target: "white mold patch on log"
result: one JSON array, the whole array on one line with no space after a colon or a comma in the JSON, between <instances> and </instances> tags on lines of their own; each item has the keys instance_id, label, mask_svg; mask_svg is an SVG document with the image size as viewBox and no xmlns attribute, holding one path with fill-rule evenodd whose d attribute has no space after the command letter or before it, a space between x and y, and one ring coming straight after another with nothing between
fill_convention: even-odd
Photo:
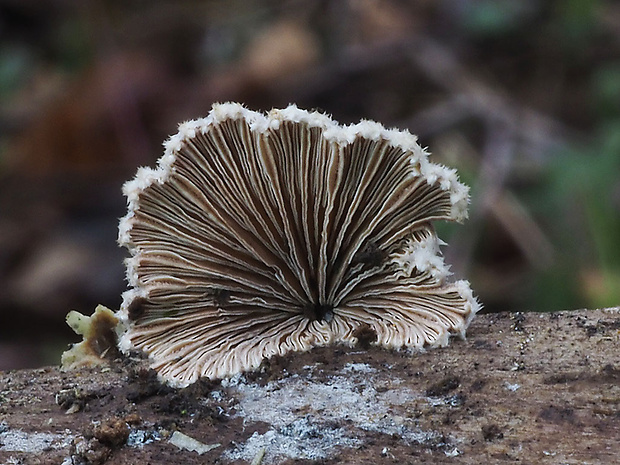
<instances>
[{"instance_id":1,"label":"white mold patch on log","mask_svg":"<svg viewBox=\"0 0 620 465\"><path fill-rule=\"evenodd\" d=\"M391 380L389 389L378 389L374 368L364 363L346 364L339 374L329 377L326 382L313 382L313 373L318 367L307 365L305 375L296 374L262 385L247 382L243 374L223 383L238 400L236 415L243 418L247 425L260 422L272 425L263 435L256 431L249 439L224 453L224 458L231 461L238 460L250 461L262 449L267 450L263 462L267 464L277 463L285 458L318 460L332 457L344 449L361 447L364 443L364 437L370 432L398 438L405 444L415 443L435 448L454 449L454 441L447 439L438 431L425 431L416 426L416 420L392 413L395 407L402 412L407 405L422 401L431 402L428 398L401 385L402 380L396 378Z\"/></svg>"},{"instance_id":2,"label":"white mold patch on log","mask_svg":"<svg viewBox=\"0 0 620 465\"><path fill-rule=\"evenodd\" d=\"M51 433L35 432L29 433L19 429L11 429L4 423L0 423L0 451L9 452L17 452L34 454L38 454L53 449L64 449L69 447L75 435L67 430L58 434Z\"/></svg>"}]
</instances>

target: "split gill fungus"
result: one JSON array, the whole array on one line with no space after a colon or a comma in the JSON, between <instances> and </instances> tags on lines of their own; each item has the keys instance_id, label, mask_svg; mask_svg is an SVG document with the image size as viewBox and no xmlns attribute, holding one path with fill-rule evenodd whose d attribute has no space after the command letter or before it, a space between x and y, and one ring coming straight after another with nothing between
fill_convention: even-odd
<instances>
[{"instance_id":1,"label":"split gill fungus","mask_svg":"<svg viewBox=\"0 0 620 465\"><path fill-rule=\"evenodd\" d=\"M122 350L144 350L162 379L176 386L186 386L201 377L220 378L258 367L265 358L334 343L376 345L396 349L446 345L450 335L462 335L480 306L466 281L448 282L449 272L439 250L440 242L430 222L437 220L463 221L467 216L468 188L459 182L455 171L431 162L410 132L386 128L370 120L342 127L323 114L301 110L294 105L264 114L251 111L236 103L215 104L207 117L181 124L178 133L165 142L165 152L156 169L140 168L135 178L123 185L129 208L119 227L119 241L132 255L126 261L129 290L125 292L119 315L127 328L119 343Z\"/></svg>"}]
</instances>

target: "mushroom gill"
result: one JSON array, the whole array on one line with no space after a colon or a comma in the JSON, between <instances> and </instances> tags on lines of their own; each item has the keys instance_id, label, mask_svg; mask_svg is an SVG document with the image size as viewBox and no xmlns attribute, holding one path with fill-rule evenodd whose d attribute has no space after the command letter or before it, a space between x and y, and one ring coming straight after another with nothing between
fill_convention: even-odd
<instances>
[{"instance_id":1,"label":"mushroom gill","mask_svg":"<svg viewBox=\"0 0 620 465\"><path fill-rule=\"evenodd\" d=\"M135 178L124 185L129 207L119 226L119 243L128 248L127 275L131 289L126 292L120 314L128 328L119 343L124 351L136 348L146 352L163 380L185 387L200 377L219 378L257 367L265 358L333 343L357 344L362 333L365 340L387 348L446 346L450 334L462 335L479 307L466 281L447 282L448 271L439 252L440 243L430 222L437 220L463 221L467 216L468 188L459 182L455 171L430 162L413 135L368 121L342 127L323 114L301 110L294 105L263 115L234 103L216 104L206 118L180 124L179 133L168 140L157 169L140 168Z\"/></svg>"}]
</instances>

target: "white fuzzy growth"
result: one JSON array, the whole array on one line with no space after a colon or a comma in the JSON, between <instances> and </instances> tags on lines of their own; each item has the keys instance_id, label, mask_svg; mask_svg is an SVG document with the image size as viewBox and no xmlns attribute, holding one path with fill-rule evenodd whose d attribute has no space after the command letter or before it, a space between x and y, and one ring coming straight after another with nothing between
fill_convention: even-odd
<instances>
[{"instance_id":1,"label":"white fuzzy growth","mask_svg":"<svg viewBox=\"0 0 620 465\"><path fill-rule=\"evenodd\" d=\"M137 255L129 258L125 259L126 270L126 274L127 280L130 285L135 287L139 286L139 282L137 278L138 274L137 270L139 265L139 258Z\"/></svg>"},{"instance_id":2,"label":"white fuzzy growth","mask_svg":"<svg viewBox=\"0 0 620 465\"><path fill-rule=\"evenodd\" d=\"M278 119L269 119L271 120L267 120L268 125L267 127L272 130L275 131L279 130L281 123L282 122Z\"/></svg>"},{"instance_id":3,"label":"white fuzzy growth","mask_svg":"<svg viewBox=\"0 0 620 465\"><path fill-rule=\"evenodd\" d=\"M295 104L291 104L286 108L281 110L273 109L269 114L269 119L277 121L288 121L298 123L304 123L311 127L317 127L326 130L333 127L338 127L337 123L332 120L329 116L315 111L311 112L298 108Z\"/></svg>"},{"instance_id":4,"label":"white fuzzy growth","mask_svg":"<svg viewBox=\"0 0 620 465\"><path fill-rule=\"evenodd\" d=\"M262 114L248 109L238 103L229 102L225 103L218 103L213 105L211 110L207 117L184 123L191 127L196 126L196 131L205 134L211 127L222 123L228 120L245 120L252 130L256 130L261 133L267 124L267 118Z\"/></svg>"},{"instance_id":5,"label":"white fuzzy growth","mask_svg":"<svg viewBox=\"0 0 620 465\"><path fill-rule=\"evenodd\" d=\"M455 288L456 286L457 291L461 297L468 302L471 307L468 310L472 311L468 321L466 323L466 327L469 323L469 322L473 317L482 307L482 306L478 301L476 297L474 297L469 282L465 280L459 280L454 283Z\"/></svg>"},{"instance_id":6,"label":"white fuzzy growth","mask_svg":"<svg viewBox=\"0 0 620 465\"><path fill-rule=\"evenodd\" d=\"M384 136L394 147L398 147L405 151L412 151L418 157L423 151L417 142L418 138L407 130L400 130L395 128L384 130Z\"/></svg>"},{"instance_id":7,"label":"white fuzzy growth","mask_svg":"<svg viewBox=\"0 0 620 465\"><path fill-rule=\"evenodd\" d=\"M280 123L280 121L266 118L261 115L261 117L257 117L251 121L249 125L251 131L263 134L267 132L269 129L278 130Z\"/></svg>"},{"instance_id":8,"label":"white fuzzy growth","mask_svg":"<svg viewBox=\"0 0 620 465\"><path fill-rule=\"evenodd\" d=\"M212 124L217 124L230 119L241 119L247 116L251 119L251 114L252 112L246 109L240 104L231 102L226 102L228 103L214 104L210 113Z\"/></svg>"},{"instance_id":9,"label":"white fuzzy growth","mask_svg":"<svg viewBox=\"0 0 620 465\"><path fill-rule=\"evenodd\" d=\"M287 108L281 109L272 109L266 117L261 115L252 121L250 126L252 130L263 133L269 130L278 131L282 122L289 122L306 124L310 127L317 127L326 131L332 128L338 128L337 124L327 115L317 112L311 112L298 108L295 104L291 104Z\"/></svg>"},{"instance_id":10,"label":"white fuzzy growth","mask_svg":"<svg viewBox=\"0 0 620 465\"><path fill-rule=\"evenodd\" d=\"M433 235L421 241L411 241L407 243L403 251L392 255L392 262L398 265L406 276L411 276L416 269L419 273L430 273L433 277L441 279L446 277L450 274L449 269L445 264L439 246L445 244Z\"/></svg>"},{"instance_id":11,"label":"white fuzzy growth","mask_svg":"<svg viewBox=\"0 0 620 465\"><path fill-rule=\"evenodd\" d=\"M354 131L356 136L371 140L377 141L381 139L387 139L388 134L384 127L379 123L372 121L368 120L364 120L359 123L351 126L350 125L350 130Z\"/></svg>"},{"instance_id":12,"label":"white fuzzy growth","mask_svg":"<svg viewBox=\"0 0 620 465\"><path fill-rule=\"evenodd\" d=\"M450 201L452 206L450 215L451 219L460 222L466 219L468 215L469 191L468 187L459 182L456 170L437 164L431 162L426 158L419 159L419 170L414 167L414 173L419 171L420 175L425 178L428 184L432 186L438 183L440 188L444 191L450 192Z\"/></svg>"},{"instance_id":13,"label":"white fuzzy growth","mask_svg":"<svg viewBox=\"0 0 620 465\"><path fill-rule=\"evenodd\" d=\"M442 178L444 177L444 170L445 168L441 165L433 163L427 160L422 159L420 162L422 176L426 179L427 183L432 186L436 183Z\"/></svg>"},{"instance_id":14,"label":"white fuzzy growth","mask_svg":"<svg viewBox=\"0 0 620 465\"><path fill-rule=\"evenodd\" d=\"M345 146L352 143L358 136L357 131L350 126L345 127L335 126L325 130L323 134L324 138L329 141L338 145Z\"/></svg>"},{"instance_id":15,"label":"white fuzzy growth","mask_svg":"<svg viewBox=\"0 0 620 465\"><path fill-rule=\"evenodd\" d=\"M449 342L450 334L448 331L442 331L439 336L429 347L435 348L436 347L444 347L448 346Z\"/></svg>"},{"instance_id":16,"label":"white fuzzy growth","mask_svg":"<svg viewBox=\"0 0 620 465\"><path fill-rule=\"evenodd\" d=\"M134 348L128 333L132 324L129 320L128 309L132 302L137 299L142 298L146 298L148 294L145 289L137 288L133 288L126 291L122 294L122 303L119 311L114 315L119 319L120 323L117 327L117 330L120 330L118 346L122 352L127 353Z\"/></svg>"},{"instance_id":17,"label":"white fuzzy growth","mask_svg":"<svg viewBox=\"0 0 620 465\"><path fill-rule=\"evenodd\" d=\"M451 196L452 210L451 215L455 221L461 222L467 219L468 215L469 193L469 188L461 183L456 183L453 187L451 191Z\"/></svg>"},{"instance_id":18,"label":"white fuzzy growth","mask_svg":"<svg viewBox=\"0 0 620 465\"><path fill-rule=\"evenodd\" d=\"M450 190L458 181L458 177L455 169L444 167L443 172L439 179L440 183L441 189L445 191Z\"/></svg>"},{"instance_id":19,"label":"white fuzzy growth","mask_svg":"<svg viewBox=\"0 0 620 465\"><path fill-rule=\"evenodd\" d=\"M118 341L118 346L121 351L126 354L127 354L133 349L133 345L131 341L131 339L128 333L128 331L125 332L125 333L121 335ZM125 321L128 322L128 318L126 316ZM129 329L129 324L128 327Z\"/></svg>"},{"instance_id":20,"label":"white fuzzy growth","mask_svg":"<svg viewBox=\"0 0 620 465\"><path fill-rule=\"evenodd\" d=\"M166 151L159 161L159 170L164 172L165 173L169 173L172 169L173 162L174 162L176 158L176 154L171 152Z\"/></svg>"},{"instance_id":21,"label":"white fuzzy growth","mask_svg":"<svg viewBox=\"0 0 620 465\"><path fill-rule=\"evenodd\" d=\"M130 233L133 224L132 219L134 218L135 214L133 210L130 210L125 217L121 218L119 225L118 244L128 246L132 246L133 244Z\"/></svg>"},{"instance_id":22,"label":"white fuzzy growth","mask_svg":"<svg viewBox=\"0 0 620 465\"><path fill-rule=\"evenodd\" d=\"M163 171L156 170L146 167L140 167L137 171L137 173L134 179L125 183L123 186L122 190L127 199L130 211L136 210L137 206L139 194L152 184L155 182L162 182L165 175Z\"/></svg>"},{"instance_id":23,"label":"white fuzzy growth","mask_svg":"<svg viewBox=\"0 0 620 465\"><path fill-rule=\"evenodd\" d=\"M420 170L420 175L422 172L422 164L428 163L429 153L423 148L416 143L409 149L411 154L410 158L412 162L418 165Z\"/></svg>"},{"instance_id":24,"label":"white fuzzy growth","mask_svg":"<svg viewBox=\"0 0 620 465\"><path fill-rule=\"evenodd\" d=\"M199 119L197 120L192 120L181 123L178 128L178 132L182 139L193 139L200 130L204 123L204 119Z\"/></svg>"},{"instance_id":25,"label":"white fuzzy growth","mask_svg":"<svg viewBox=\"0 0 620 465\"><path fill-rule=\"evenodd\" d=\"M469 312L468 316L459 329L459 333L458 334L461 339L465 339L466 330L474 317L482 308L482 306L478 300L473 294L469 282L465 280L458 280L454 284L460 296L466 301L464 310Z\"/></svg>"},{"instance_id":26,"label":"white fuzzy growth","mask_svg":"<svg viewBox=\"0 0 620 465\"><path fill-rule=\"evenodd\" d=\"M167 152L174 152L172 153L178 152L182 149L183 145L184 139L183 135L181 133L177 133L169 138L169 139L165 141L164 146Z\"/></svg>"},{"instance_id":27,"label":"white fuzzy growth","mask_svg":"<svg viewBox=\"0 0 620 465\"><path fill-rule=\"evenodd\" d=\"M421 176L421 172L419 162L413 158L411 158L410 161L410 176L414 177L418 177Z\"/></svg>"}]
</instances>

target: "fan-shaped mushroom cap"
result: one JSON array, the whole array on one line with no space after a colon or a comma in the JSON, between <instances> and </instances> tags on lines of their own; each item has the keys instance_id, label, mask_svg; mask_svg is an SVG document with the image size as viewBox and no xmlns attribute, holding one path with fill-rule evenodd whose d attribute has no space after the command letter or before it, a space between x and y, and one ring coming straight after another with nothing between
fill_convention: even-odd
<instances>
[{"instance_id":1,"label":"fan-shaped mushroom cap","mask_svg":"<svg viewBox=\"0 0 620 465\"><path fill-rule=\"evenodd\" d=\"M266 358L330 343L356 344L360 328L376 332L375 344L392 348L445 345L450 334L462 335L479 306L466 281L447 282L448 271L439 252L440 243L430 223L435 220L463 220L467 217L468 189L458 181L455 171L430 162L428 156L408 131L388 130L378 123L367 121L342 127L323 114L301 110L294 105L262 115L234 103L216 104L206 118L180 124L179 133L169 139L157 169L139 168L136 178L123 186L130 207L119 228L119 242L132 253L126 264L130 290L126 292L120 314L128 328L121 340L121 349L139 348L149 354L154 367L166 381L183 387L203 376L218 378L256 367Z\"/></svg>"}]
</instances>

